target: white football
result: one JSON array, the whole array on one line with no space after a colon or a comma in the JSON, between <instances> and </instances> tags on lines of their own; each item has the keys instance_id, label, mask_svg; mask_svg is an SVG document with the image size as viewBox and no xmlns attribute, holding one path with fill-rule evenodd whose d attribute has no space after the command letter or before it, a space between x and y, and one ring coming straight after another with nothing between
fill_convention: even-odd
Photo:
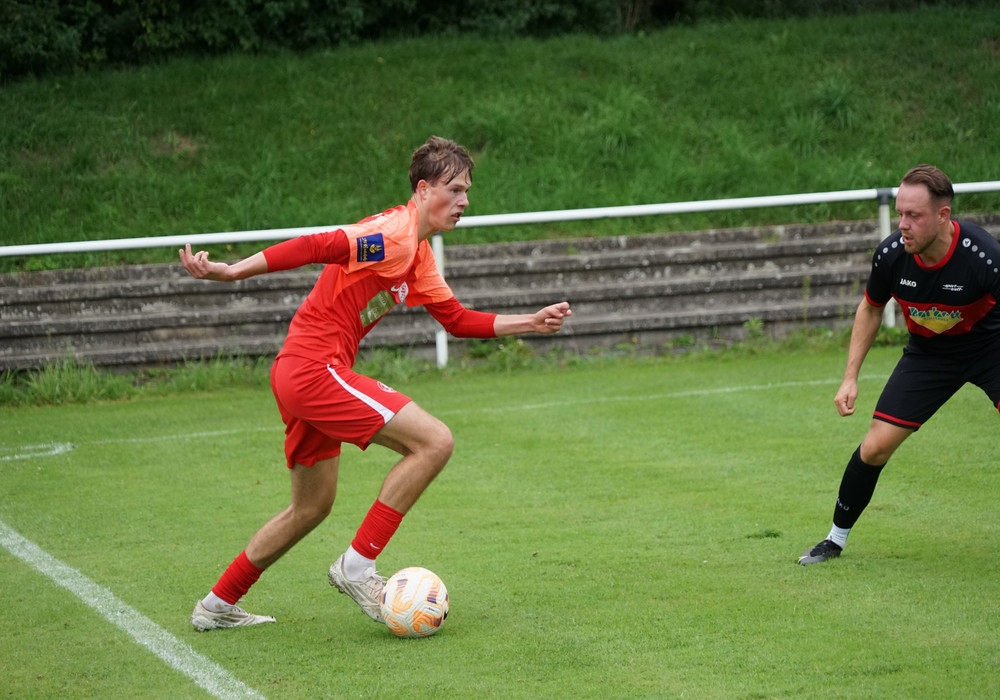
<instances>
[{"instance_id":1,"label":"white football","mask_svg":"<svg viewBox=\"0 0 1000 700\"><path fill-rule=\"evenodd\" d=\"M381 614L386 625L396 636L410 638L431 636L439 630L449 611L449 595L444 583L437 575L425 568L419 567L408 567L397 572L386 581L381 598Z\"/></svg>"}]
</instances>

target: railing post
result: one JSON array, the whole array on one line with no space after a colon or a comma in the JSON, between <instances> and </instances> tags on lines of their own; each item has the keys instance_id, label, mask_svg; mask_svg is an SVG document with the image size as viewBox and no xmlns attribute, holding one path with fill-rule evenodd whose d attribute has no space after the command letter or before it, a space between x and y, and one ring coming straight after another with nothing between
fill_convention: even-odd
<instances>
[{"instance_id":1,"label":"railing post","mask_svg":"<svg viewBox=\"0 0 1000 700\"><path fill-rule=\"evenodd\" d=\"M891 233L891 218L890 201L893 196L893 188L878 188L877 195L879 207L879 241L885 240ZM883 316L883 327L892 328L896 327L896 309L897 305L894 299L890 299L886 306Z\"/></svg>"},{"instance_id":2,"label":"railing post","mask_svg":"<svg viewBox=\"0 0 1000 700\"><path fill-rule=\"evenodd\" d=\"M435 335L436 357L436 362L439 369L446 367L448 360L448 343L447 332L439 324ZM435 233L432 237L432 248L436 264L442 277L445 275L444 263L443 236L439 233Z\"/></svg>"}]
</instances>

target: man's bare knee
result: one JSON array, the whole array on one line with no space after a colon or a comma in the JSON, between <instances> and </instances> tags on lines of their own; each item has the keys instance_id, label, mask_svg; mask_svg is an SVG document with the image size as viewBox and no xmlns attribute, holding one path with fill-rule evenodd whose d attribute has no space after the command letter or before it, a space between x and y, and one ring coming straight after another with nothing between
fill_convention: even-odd
<instances>
[{"instance_id":1,"label":"man's bare knee","mask_svg":"<svg viewBox=\"0 0 1000 700\"><path fill-rule=\"evenodd\" d=\"M296 522L303 528L313 529L325 520L329 515L332 510L332 502L311 502L307 503L292 504L292 514Z\"/></svg>"},{"instance_id":2,"label":"man's bare knee","mask_svg":"<svg viewBox=\"0 0 1000 700\"><path fill-rule=\"evenodd\" d=\"M878 466L886 464L901 444L914 431L901 428L876 419L872 424L861 445L861 459L867 464Z\"/></svg>"},{"instance_id":3,"label":"man's bare knee","mask_svg":"<svg viewBox=\"0 0 1000 700\"><path fill-rule=\"evenodd\" d=\"M396 451L402 455L420 455L421 461L438 463L442 467L449 460L454 448L454 439L447 425L415 404L411 403L404 407L375 437L373 441Z\"/></svg>"},{"instance_id":4,"label":"man's bare knee","mask_svg":"<svg viewBox=\"0 0 1000 700\"><path fill-rule=\"evenodd\" d=\"M449 428L443 423L439 423L439 429L433 437L432 444L430 448L432 452L436 457L435 461L440 462L441 468L450 458L454 449L454 438Z\"/></svg>"}]
</instances>

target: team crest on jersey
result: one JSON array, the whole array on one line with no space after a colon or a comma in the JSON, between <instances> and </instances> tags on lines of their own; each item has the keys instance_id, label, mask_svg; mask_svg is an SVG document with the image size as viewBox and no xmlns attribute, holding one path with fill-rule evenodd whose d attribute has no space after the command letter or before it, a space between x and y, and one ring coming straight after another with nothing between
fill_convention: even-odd
<instances>
[{"instance_id":1,"label":"team crest on jersey","mask_svg":"<svg viewBox=\"0 0 1000 700\"><path fill-rule=\"evenodd\" d=\"M391 291L395 294L396 298L399 303L404 303L408 294L408 286L405 281L397 285L391 286Z\"/></svg>"},{"instance_id":2,"label":"team crest on jersey","mask_svg":"<svg viewBox=\"0 0 1000 700\"><path fill-rule=\"evenodd\" d=\"M367 236L362 236L357 239L357 262L375 262L384 260L385 256L385 251L383 237L382 233L378 233Z\"/></svg>"}]
</instances>

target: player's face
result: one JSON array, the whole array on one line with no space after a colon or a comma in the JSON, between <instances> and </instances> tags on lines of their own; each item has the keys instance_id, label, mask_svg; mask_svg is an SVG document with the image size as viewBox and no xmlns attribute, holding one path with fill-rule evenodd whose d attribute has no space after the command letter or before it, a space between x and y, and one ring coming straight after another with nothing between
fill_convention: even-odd
<instances>
[{"instance_id":1,"label":"player's face","mask_svg":"<svg viewBox=\"0 0 1000 700\"><path fill-rule=\"evenodd\" d=\"M468 192L471 186L471 175L466 171L456 176L448 182L440 182L436 184L422 183L418 188L418 192L422 188L427 188L423 193L427 223L436 231L450 231L454 229L469 203Z\"/></svg>"},{"instance_id":2,"label":"player's face","mask_svg":"<svg viewBox=\"0 0 1000 700\"><path fill-rule=\"evenodd\" d=\"M899 218L899 228L906 253L919 255L938 251L933 247L940 242L941 225L948 222L950 215L950 209L947 205L936 207L926 186L902 183L899 187L896 199L896 207ZM950 244L950 239L944 243Z\"/></svg>"}]
</instances>

